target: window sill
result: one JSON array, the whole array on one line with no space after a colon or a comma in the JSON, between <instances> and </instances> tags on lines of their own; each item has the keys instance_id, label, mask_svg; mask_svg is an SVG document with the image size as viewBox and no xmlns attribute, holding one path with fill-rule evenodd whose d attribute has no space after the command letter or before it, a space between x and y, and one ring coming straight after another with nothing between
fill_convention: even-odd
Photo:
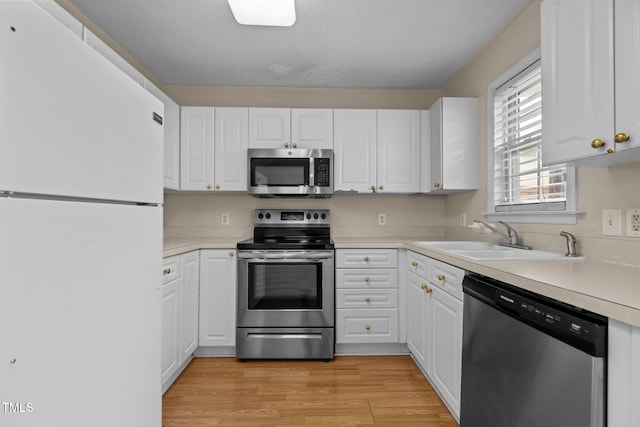
<instances>
[{"instance_id":1,"label":"window sill","mask_svg":"<svg viewBox=\"0 0 640 427\"><path fill-rule=\"evenodd\" d=\"M499 221L499 220L510 223L550 224L577 224L578 215L582 214L584 212L576 211L521 211L517 212L488 212L484 213L489 221Z\"/></svg>"}]
</instances>

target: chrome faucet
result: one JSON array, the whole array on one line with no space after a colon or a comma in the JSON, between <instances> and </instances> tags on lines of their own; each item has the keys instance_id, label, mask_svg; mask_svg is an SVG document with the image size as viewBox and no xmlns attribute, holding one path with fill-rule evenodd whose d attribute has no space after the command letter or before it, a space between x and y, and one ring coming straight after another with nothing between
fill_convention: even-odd
<instances>
[{"instance_id":1,"label":"chrome faucet","mask_svg":"<svg viewBox=\"0 0 640 427\"><path fill-rule=\"evenodd\" d=\"M567 242L567 252L564 256L570 257L574 257L578 256L576 250L576 243L577 241L574 235L565 231L560 231L560 235L566 238Z\"/></svg>"},{"instance_id":2,"label":"chrome faucet","mask_svg":"<svg viewBox=\"0 0 640 427\"><path fill-rule=\"evenodd\" d=\"M481 224L485 226L509 241L509 243L500 243L501 246L503 246L521 249L530 250L532 249L532 247L520 244L519 237L517 233L511 226L506 223L502 221L497 221L501 224L507 229L507 234L497 229L491 225L482 221L474 220L474 223Z\"/></svg>"}]
</instances>

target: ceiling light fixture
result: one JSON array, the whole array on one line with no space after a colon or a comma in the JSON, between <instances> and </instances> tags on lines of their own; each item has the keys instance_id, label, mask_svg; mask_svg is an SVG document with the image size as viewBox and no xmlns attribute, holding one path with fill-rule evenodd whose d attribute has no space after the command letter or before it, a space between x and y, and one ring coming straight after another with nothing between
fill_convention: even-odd
<instances>
[{"instance_id":1,"label":"ceiling light fixture","mask_svg":"<svg viewBox=\"0 0 640 427\"><path fill-rule=\"evenodd\" d=\"M231 9L235 19L239 24L246 25L271 26L291 26L296 22L295 4L295 0L228 0Z\"/></svg>"}]
</instances>

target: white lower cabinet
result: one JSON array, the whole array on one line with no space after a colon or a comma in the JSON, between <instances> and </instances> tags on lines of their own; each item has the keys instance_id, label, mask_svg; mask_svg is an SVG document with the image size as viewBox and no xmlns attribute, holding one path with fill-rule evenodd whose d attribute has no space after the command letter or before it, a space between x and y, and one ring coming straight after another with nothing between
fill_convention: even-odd
<instances>
[{"instance_id":1,"label":"white lower cabinet","mask_svg":"<svg viewBox=\"0 0 640 427\"><path fill-rule=\"evenodd\" d=\"M203 347L220 346L235 346L236 320L236 283L237 277L235 249L200 250L200 311L199 346Z\"/></svg>"},{"instance_id":2,"label":"white lower cabinet","mask_svg":"<svg viewBox=\"0 0 640 427\"><path fill-rule=\"evenodd\" d=\"M397 261L398 255L395 249L341 249L336 251L336 344L398 343L400 339L398 294L399 295Z\"/></svg>"},{"instance_id":3,"label":"white lower cabinet","mask_svg":"<svg viewBox=\"0 0 640 427\"><path fill-rule=\"evenodd\" d=\"M163 393L169 387L185 366L185 362L192 356L197 346L198 320L199 259L199 251L194 251L163 259L163 283L161 291L162 301L161 375Z\"/></svg>"},{"instance_id":4,"label":"white lower cabinet","mask_svg":"<svg viewBox=\"0 0 640 427\"><path fill-rule=\"evenodd\" d=\"M640 395L640 328L629 325L609 318L608 331L608 354L607 397L608 407L607 414L609 427L621 427L640 426L640 408L637 403Z\"/></svg>"},{"instance_id":5,"label":"white lower cabinet","mask_svg":"<svg viewBox=\"0 0 640 427\"><path fill-rule=\"evenodd\" d=\"M458 268L410 251L407 258L407 344L416 361L455 417L459 418L460 402L462 358L462 324L463 318L462 281L464 277L464 271Z\"/></svg>"}]
</instances>

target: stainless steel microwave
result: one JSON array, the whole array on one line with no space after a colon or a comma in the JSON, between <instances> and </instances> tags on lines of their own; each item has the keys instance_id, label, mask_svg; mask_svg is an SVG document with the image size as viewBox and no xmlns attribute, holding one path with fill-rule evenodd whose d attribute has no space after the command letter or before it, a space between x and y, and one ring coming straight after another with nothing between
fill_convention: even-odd
<instances>
[{"instance_id":1,"label":"stainless steel microwave","mask_svg":"<svg viewBox=\"0 0 640 427\"><path fill-rule=\"evenodd\" d=\"M248 193L258 197L309 197L326 198L331 196L333 192L333 150L327 149L248 149Z\"/></svg>"}]
</instances>

